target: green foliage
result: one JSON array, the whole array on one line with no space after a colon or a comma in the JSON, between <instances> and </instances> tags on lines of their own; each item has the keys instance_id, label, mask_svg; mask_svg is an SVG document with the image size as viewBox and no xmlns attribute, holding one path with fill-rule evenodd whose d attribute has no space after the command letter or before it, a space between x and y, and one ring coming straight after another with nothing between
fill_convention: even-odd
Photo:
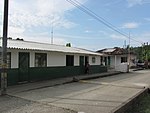
<instances>
[{"instance_id":1,"label":"green foliage","mask_svg":"<svg viewBox=\"0 0 150 113\"><path fill-rule=\"evenodd\" d=\"M150 45L142 45L144 46L136 47L132 47L131 50L132 51L135 53L136 53L137 57L137 59L144 60L150 60Z\"/></svg>"},{"instance_id":2,"label":"green foliage","mask_svg":"<svg viewBox=\"0 0 150 113\"><path fill-rule=\"evenodd\" d=\"M71 47L71 43L67 43L66 46L67 47Z\"/></svg>"}]
</instances>

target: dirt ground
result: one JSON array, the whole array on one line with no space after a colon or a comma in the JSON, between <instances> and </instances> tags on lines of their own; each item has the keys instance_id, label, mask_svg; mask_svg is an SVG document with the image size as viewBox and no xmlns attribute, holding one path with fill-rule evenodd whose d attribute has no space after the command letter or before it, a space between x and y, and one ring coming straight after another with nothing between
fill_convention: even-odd
<instances>
[{"instance_id":1,"label":"dirt ground","mask_svg":"<svg viewBox=\"0 0 150 113\"><path fill-rule=\"evenodd\" d=\"M38 103L23 99L15 97L10 96L6 95L8 96L0 96L0 113L76 113L76 112L62 108L57 107L48 105L43 105L45 104Z\"/></svg>"}]
</instances>

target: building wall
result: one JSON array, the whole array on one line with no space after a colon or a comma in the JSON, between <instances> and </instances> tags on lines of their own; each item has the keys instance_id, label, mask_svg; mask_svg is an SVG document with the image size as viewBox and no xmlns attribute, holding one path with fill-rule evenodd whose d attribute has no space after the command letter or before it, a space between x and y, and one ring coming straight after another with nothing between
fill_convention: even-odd
<instances>
[{"instance_id":1,"label":"building wall","mask_svg":"<svg viewBox=\"0 0 150 113\"><path fill-rule=\"evenodd\" d=\"M114 68L115 66L115 56L110 56L110 67Z\"/></svg>"},{"instance_id":2,"label":"building wall","mask_svg":"<svg viewBox=\"0 0 150 113\"><path fill-rule=\"evenodd\" d=\"M90 55L89 58L89 64L92 65L100 65L100 56L96 56ZM95 57L95 62L92 61L92 58Z\"/></svg>"},{"instance_id":3,"label":"building wall","mask_svg":"<svg viewBox=\"0 0 150 113\"><path fill-rule=\"evenodd\" d=\"M115 67L115 63L117 68L118 67L121 65L121 57L127 57L127 55L116 55L116 63L115 62L115 55L111 56L110 55L111 61L110 66L114 68Z\"/></svg>"},{"instance_id":4,"label":"building wall","mask_svg":"<svg viewBox=\"0 0 150 113\"><path fill-rule=\"evenodd\" d=\"M98 73L106 72L107 71L107 67L103 66L100 66L100 56L87 55L81 54L71 54L56 52L48 52L47 55L47 67L35 67L35 53L47 53L44 51L38 51L20 50L15 50L11 49L13 50L8 50L8 52L11 52L11 69L8 69L8 85L15 85L19 83L22 76L18 67L19 56L19 52L26 52L30 53L30 66L28 70L28 75L26 75L28 79L27 80L28 82L32 81L52 79L57 78L69 76L76 76L83 75L85 72L85 67L83 66L79 66L80 60L80 56L89 56L90 69L89 73L91 74ZM66 55L74 55L74 66L66 66ZM92 57L95 57L95 63L92 62ZM22 79L24 79L23 77Z\"/></svg>"},{"instance_id":5,"label":"building wall","mask_svg":"<svg viewBox=\"0 0 150 113\"><path fill-rule=\"evenodd\" d=\"M18 51L16 50L8 50L8 52L11 52L11 68L18 68Z\"/></svg>"},{"instance_id":6,"label":"building wall","mask_svg":"<svg viewBox=\"0 0 150 113\"><path fill-rule=\"evenodd\" d=\"M25 50L18 50L10 49L12 50L8 50L8 52L11 52L11 68L18 68L19 56L19 52L25 52L29 53L30 63L30 67L35 67L35 53L47 53L47 67L53 67L62 66L66 66L66 55L74 55L74 66L79 66L80 56L88 56L83 54L68 54L70 53L66 54L68 53L54 52L37 51ZM87 55L90 56L89 57L89 64L92 65L100 65L100 56L99 56ZM92 61L92 57L95 57L95 63L93 62Z\"/></svg>"},{"instance_id":7,"label":"building wall","mask_svg":"<svg viewBox=\"0 0 150 113\"><path fill-rule=\"evenodd\" d=\"M7 53L8 52L11 52L11 68L18 68L19 66L19 52L22 52L29 53L30 57L29 55L30 61L30 67L34 67L35 53L35 52L28 50L20 50L8 49Z\"/></svg>"}]
</instances>

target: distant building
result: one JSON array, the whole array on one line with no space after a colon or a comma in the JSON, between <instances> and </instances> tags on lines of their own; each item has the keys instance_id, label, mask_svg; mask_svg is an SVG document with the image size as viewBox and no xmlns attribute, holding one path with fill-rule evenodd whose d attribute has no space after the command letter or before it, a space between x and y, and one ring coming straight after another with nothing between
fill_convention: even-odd
<instances>
[{"instance_id":1,"label":"distant building","mask_svg":"<svg viewBox=\"0 0 150 113\"><path fill-rule=\"evenodd\" d=\"M63 77L68 76L75 76L79 75L84 74L85 70L85 66L86 62L89 62L90 66L90 73L98 73L105 72L107 71L107 67L101 66L100 63L100 59L103 55L104 54L94 52L89 50L79 48L62 46L59 45L33 42L26 41L17 39L17 40L12 39L8 39L7 53L8 83L10 85L19 84L17 83L26 82L41 80L51 79ZM0 39L0 51L2 51L2 39ZM1 58L1 53L0 55L0 60ZM0 63L0 68L1 66L1 61Z\"/></svg>"},{"instance_id":2,"label":"distant building","mask_svg":"<svg viewBox=\"0 0 150 113\"><path fill-rule=\"evenodd\" d=\"M96 51L99 53L107 55L107 56L104 57L103 60L108 67L116 69L120 67L123 63L128 63L128 58L130 59L130 63L128 64L130 64L130 68L136 66L136 61L135 63L136 59L136 55L133 53L131 51L129 56L128 51L129 50L122 48L117 47L113 48L108 48Z\"/></svg>"}]
</instances>

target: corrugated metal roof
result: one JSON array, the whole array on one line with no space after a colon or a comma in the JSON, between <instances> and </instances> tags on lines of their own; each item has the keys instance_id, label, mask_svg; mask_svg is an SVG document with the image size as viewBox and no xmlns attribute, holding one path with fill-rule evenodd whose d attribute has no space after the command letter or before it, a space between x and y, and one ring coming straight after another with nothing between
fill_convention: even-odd
<instances>
[{"instance_id":1,"label":"corrugated metal roof","mask_svg":"<svg viewBox=\"0 0 150 113\"><path fill-rule=\"evenodd\" d=\"M113 48L108 48L103 51L105 53L109 52L113 52L117 49Z\"/></svg>"},{"instance_id":2,"label":"corrugated metal roof","mask_svg":"<svg viewBox=\"0 0 150 113\"><path fill-rule=\"evenodd\" d=\"M7 46L8 48L13 49L20 49L33 50L48 51L58 52L71 53L85 54L96 55L102 55L104 54L97 53L89 50L73 47L68 47L59 45L44 43L33 42L27 41L23 41L11 39L8 39ZM2 47L2 39L0 39L0 44L1 44L0 46Z\"/></svg>"},{"instance_id":3,"label":"corrugated metal roof","mask_svg":"<svg viewBox=\"0 0 150 113\"><path fill-rule=\"evenodd\" d=\"M114 48L108 48L101 50L97 51L99 52L102 53L109 55L119 55L128 54L128 50L123 48L116 47Z\"/></svg>"}]
</instances>

